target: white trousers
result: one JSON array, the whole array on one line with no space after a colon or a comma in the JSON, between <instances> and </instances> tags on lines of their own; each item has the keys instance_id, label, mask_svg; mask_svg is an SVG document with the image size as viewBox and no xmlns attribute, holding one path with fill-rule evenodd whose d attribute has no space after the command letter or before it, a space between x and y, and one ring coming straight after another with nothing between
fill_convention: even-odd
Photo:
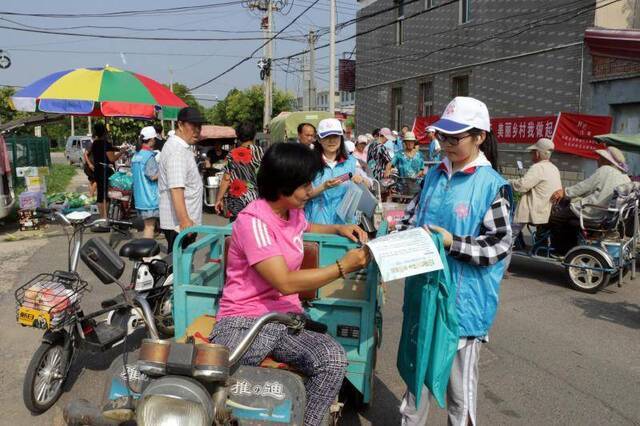
<instances>
[{"instance_id":1,"label":"white trousers","mask_svg":"<svg viewBox=\"0 0 640 426\"><path fill-rule=\"evenodd\" d=\"M469 424L477 425L476 409L478 378L478 363L481 342L476 339L464 339L459 346L453 364L447 394L448 426L465 426ZM402 416L402 426L423 426L427 424L429 408L432 397L430 391L424 386L420 401L417 408L415 396L408 389L405 393L400 408L400 412Z\"/></svg>"}]
</instances>

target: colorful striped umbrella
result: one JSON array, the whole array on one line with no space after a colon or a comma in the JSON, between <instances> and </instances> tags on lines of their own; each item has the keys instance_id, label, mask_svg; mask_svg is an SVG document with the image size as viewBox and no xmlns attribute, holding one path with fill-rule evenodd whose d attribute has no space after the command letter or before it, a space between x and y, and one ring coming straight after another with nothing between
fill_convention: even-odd
<instances>
[{"instance_id":1,"label":"colorful striped umbrella","mask_svg":"<svg viewBox=\"0 0 640 426\"><path fill-rule=\"evenodd\" d=\"M162 119L175 120L180 109L187 106L183 101L162 84L143 75L108 66L101 68L79 68L54 73L43 78L24 88L11 97L12 105L16 110L32 112L39 111L43 112L78 115L150 118L158 117Z\"/></svg>"}]
</instances>

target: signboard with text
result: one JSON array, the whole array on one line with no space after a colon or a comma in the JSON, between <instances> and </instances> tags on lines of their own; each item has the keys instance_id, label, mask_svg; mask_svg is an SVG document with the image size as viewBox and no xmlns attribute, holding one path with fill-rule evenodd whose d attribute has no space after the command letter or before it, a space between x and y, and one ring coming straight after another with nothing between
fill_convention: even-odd
<instances>
[{"instance_id":1,"label":"signboard with text","mask_svg":"<svg viewBox=\"0 0 640 426\"><path fill-rule=\"evenodd\" d=\"M608 116L597 116L562 112L556 116L519 117L505 118L495 118L491 120L491 127L500 144L533 144L540 138L552 139L555 145L555 151L565 153L572 154L587 158L598 158L595 150L604 147L592 138L596 135L609 133L612 125L612 118ZM426 127L438 120L439 116L417 117L414 121L413 131L420 143L429 143L426 139Z\"/></svg>"}]
</instances>

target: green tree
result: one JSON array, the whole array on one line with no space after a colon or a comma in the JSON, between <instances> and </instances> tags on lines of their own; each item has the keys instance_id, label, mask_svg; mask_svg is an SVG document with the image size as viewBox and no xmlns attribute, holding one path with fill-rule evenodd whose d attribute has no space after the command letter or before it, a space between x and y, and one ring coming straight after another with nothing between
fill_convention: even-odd
<instances>
[{"instance_id":1,"label":"green tree","mask_svg":"<svg viewBox=\"0 0 640 426\"><path fill-rule=\"evenodd\" d=\"M11 107L10 101L10 97L14 95L16 91L13 87L0 87L0 123L4 123L27 116L29 113L17 111Z\"/></svg>"},{"instance_id":2,"label":"green tree","mask_svg":"<svg viewBox=\"0 0 640 426\"><path fill-rule=\"evenodd\" d=\"M264 93L262 85L255 85L241 91L235 88L228 92L227 96L213 107L207 111L207 117L212 123L222 125L235 126L243 122L252 122L257 128L261 128L263 123ZM276 88L273 92L273 117L277 116L280 112L292 110L295 104L295 97L289 92L285 92Z\"/></svg>"}]
</instances>

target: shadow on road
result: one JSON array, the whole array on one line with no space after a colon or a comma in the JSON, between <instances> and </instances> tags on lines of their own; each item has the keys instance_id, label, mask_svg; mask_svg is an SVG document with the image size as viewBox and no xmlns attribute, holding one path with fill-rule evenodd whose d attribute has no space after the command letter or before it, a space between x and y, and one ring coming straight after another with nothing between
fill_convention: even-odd
<instances>
[{"instance_id":1,"label":"shadow on road","mask_svg":"<svg viewBox=\"0 0 640 426\"><path fill-rule=\"evenodd\" d=\"M541 283L554 286L566 288L567 284L563 266L531 260L514 257L513 258L509 268L509 273L513 276L519 278L525 278L539 281Z\"/></svg>"},{"instance_id":2,"label":"shadow on road","mask_svg":"<svg viewBox=\"0 0 640 426\"><path fill-rule=\"evenodd\" d=\"M362 425L361 416L373 425L396 425L401 423L401 417L399 411L400 402L390 389L376 376L374 383L373 399L368 408L358 412L352 404L347 401L340 424L347 425Z\"/></svg>"},{"instance_id":3,"label":"shadow on road","mask_svg":"<svg viewBox=\"0 0 640 426\"><path fill-rule=\"evenodd\" d=\"M572 303L583 310L583 315L589 318L602 320L617 324L633 329L640 329L640 305L626 302L609 302L587 298L574 298Z\"/></svg>"},{"instance_id":4,"label":"shadow on road","mask_svg":"<svg viewBox=\"0 0 640 426\"><path fill-rule=\"evenodd\" d=\"M94 353L86 351L80 351L74 361L64 385L64 391L69 392L85 370L98 371L103 371L110 368L114 360L123 355L123 345L121 344L104 352ZM139 348L145 335L145 330L137 330L131 335L127 337L126 347L128 352L134 352ZM98 389L97 392L102 392L102 389Z\"/></svg>"}]
</instances>

